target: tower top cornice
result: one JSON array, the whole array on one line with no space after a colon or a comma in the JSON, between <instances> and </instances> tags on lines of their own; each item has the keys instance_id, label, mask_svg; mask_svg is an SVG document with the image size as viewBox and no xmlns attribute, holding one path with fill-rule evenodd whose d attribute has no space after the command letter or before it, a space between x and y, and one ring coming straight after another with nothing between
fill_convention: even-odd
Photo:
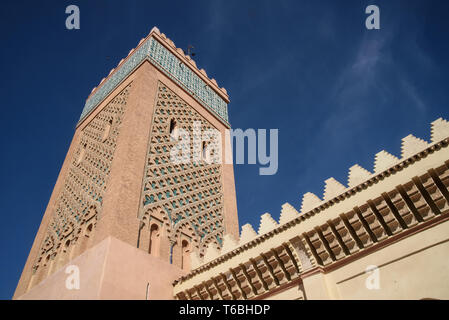
<instances>
[{"instance_id":1,"label":"tower top cornice","mask_svg":"<svg viewBox=\"0 0 449 320\"><path fill-rule=\"evenodd\" d=\"M179 85L200 103L220 119L225 125L229 127L227 108L229 101L229 97L225 88L220 88L218 84L214 78L209 78L205 70L198 68L194 60L181 49L177 47L172 40L167 37L164 33L161 33L157 27L153 27L150 32L146 37L141 39L136 48L130 50L127 57L121 60L116 67L109 72L108 76L102 79L98 86L93 88L86 101L79 123L99 105L112 91L136 69L143 61L147 60L159 70L165 74Z\"/></svg>"}]
</instances>

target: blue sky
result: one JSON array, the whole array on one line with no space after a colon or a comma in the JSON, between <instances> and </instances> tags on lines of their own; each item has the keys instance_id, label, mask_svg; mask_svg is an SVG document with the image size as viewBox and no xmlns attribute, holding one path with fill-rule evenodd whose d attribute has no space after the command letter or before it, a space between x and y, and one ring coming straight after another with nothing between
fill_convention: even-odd
<instances>
[{"instance_id":1,"label":"blue sky","mask_svg":"<svg viewBox=\"0 0 449 320\"><path fill-rule=\"evenodd\" d=\"M333 177L346 185L348 168L357 163L372 172L374 155L384 149L399 157L401 139L410 133L426 140L430 138L430 122L440 117L449 118L449 61L449 1L354 0L336 1L313 0L273 1L111 1L3 1L0 9L2 124L0 128L0 192L0 243L1 247L0 298L11 299L39 225L86 99L91 90L155 25L180 47L195 46L195 62L228 91L231 101L229 106L230 122L234 128L279 128L279 170L275 176L259 176L258 165L235 165L238 210L240 225L249 222L257 230L261 213L269 212L278 220L282 203L289 202L300 209L302 195L309 191L322 197L325 178ZM365 7L370 4L379 5L381 15L381 30L365 29ZM65 7L71 4L79 5L81 15L81 30L65 29Z\"/></svg>"}]
</instances>

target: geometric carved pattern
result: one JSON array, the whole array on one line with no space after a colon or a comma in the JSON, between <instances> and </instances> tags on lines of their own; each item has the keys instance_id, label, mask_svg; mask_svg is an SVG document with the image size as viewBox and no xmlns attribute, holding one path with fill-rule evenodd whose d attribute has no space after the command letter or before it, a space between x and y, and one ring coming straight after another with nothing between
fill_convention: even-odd
<instances>
[{"instance_id":1,"label":"geometric carved pattern","mask_svg":"<svg viewBox=\"0 0 449 320\"><path fill-rule=\"evenodd\" d=\"M189 68L167 49L158 41L152 38L151 37L148 58L173 80L195 96L201 104L216 115L222 120L228 123L228 114L226 102L212 89L194 72Z\"/></svg>"},{"instance_id":2,"label":"geometric carved pattern","mask_svg":"<svg viewBox=\"0 0 449 320\"><path fill-rule=\"evenodd\" d=\"M97 216L101 211L104 191L105 191L122 119L129 94L130 84L125 88L83 129L78 147L71 162L62 188L54 207L54 213L49 223L47 233L44 238L33 268L35 274L39 269L39 277L38 282L45 277L44 271L54 259L58 258L57 267L63 266L70 256L82 253L86 247L88 238L95 227ZM76 254L72 250L76 245Z\"/></svg>"},{"instance_id":3,"label":"geometric carved pattern","mask_svg":"<svg viewBox=\"0 0 449 320\"><path fill-rule=\"evenodd\" d=\"M189 67L157 40L152 37L143 42L136 50L131 50L126 60L115 69L111 70L112 75L101 82L99 86L87 100L81 115L80 121L96 108L101 101L111 92L143 61L147 59L151 61L157 68L195 97L201 104L216 115L229 126L228 119L227 103ZM174 47L174 44L168 39L164 39L169 43ZM166 35L160 34L163 39ZM155 28L156 34L160 32ZM211 81L216 85L215 79ZM178 52L183 51L178 48Z\"/></svg>"},{"instance_id":4,"label":"geometric carved pattern","mask_svg":"<svg viewBox=\"0 0 449 320\"><path fill-rule=\"evenodd\" d=\"M221 247L224 234L223 207L223 191L221 181L221 165L214 163L209 164L202 160L193 162L193 160L177 164L170 160L170 150L181 142L171 138L170 128L175 122L177 130L181 128L188 132L192 139L194 122L201 122L201 130L215 129L207 120L163 84L159 82L157 99L155 108L147 156L139 216L147 229L150 225L144 222L152 219L152 212L160 212L164 218L169 238L172 243L176 242L180 232L187 228L193 236L192 245L202 252L210 243L217 247ZM190 145L190 154L193 155L194 146Z\"/></svg>"}]
</instances>

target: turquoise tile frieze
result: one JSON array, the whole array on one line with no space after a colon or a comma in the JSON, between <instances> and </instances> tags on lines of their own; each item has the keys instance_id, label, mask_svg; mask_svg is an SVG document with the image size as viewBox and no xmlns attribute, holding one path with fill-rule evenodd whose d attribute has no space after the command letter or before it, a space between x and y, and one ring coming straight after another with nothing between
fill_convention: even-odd
<instances>
[{"instance_id":1,"label":"turquoise tile frieze","mask_svg":"<svg viewBox=\"0 0 449 320\"><path fill-rule=\"evenodd\" d=\"M228 118L227 103L212 89L194 72L186 65L154 38L150 38L143 43L119 68L115 71L111 77L106 80L100 88L87 100L79 121L83 119L109 94L145 59L148 59L170 78L189 92L204 106L210 110L229 126Z\"/></svg>"}]
</instances>

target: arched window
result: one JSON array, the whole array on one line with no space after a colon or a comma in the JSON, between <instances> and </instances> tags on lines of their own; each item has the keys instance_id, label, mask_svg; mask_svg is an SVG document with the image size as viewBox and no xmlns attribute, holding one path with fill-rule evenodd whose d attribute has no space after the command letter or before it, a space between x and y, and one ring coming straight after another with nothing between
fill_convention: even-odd
<instances>
[{"instance_id":1,"label":"arched window","mask_svg":"<svg viewBox=\"0 0 449 320\"><path fill-rule=\"evenodd\" d=\"M176 242L170 247L170 264L172 264L178 266L179 261L178 256L178 249L179 247Z\"/></svg>"},{"instance_id":2,"label":"arched window","mask_svg":"<svg viewBox=\"0 0 449 320\"><path fill-rule=\"evenodd\" d=\"M158 225L154 224L152 224L150 230L150 238L149 253L154 256L157 257L159 256L159 252L160 234Z\"/></svg>"},{"instance_id":3,"label":"arched window","mask_svg":"<svg viewBox=\"0 0 449 320\"><path fill-rule=\"evenodd\" d=\"M177 123L176 123L175 119L172 118L170 121L169 133L170 135L174 134L175 131L177 127Z\"/></svg>"},{"instance_id":4,"label":"arched window","mask_svg":"<svg viewBox=\"0 0 449 320\"><path fill-rule=\"evenodd\" d=\"M107 123L105 127L105 129L103 135L102 142L106 141L109 136L113 121L111 118Z\"/></svg>"},{"instance_id":5,"label":"arched window","mask_svg":"<svg viewBox=\"0 0 449 320\"><path fill-rule=\"evenodd\" d=\"M82 161L84 157L86 151L87 145L88 144L84 143L80 150L78 157L76 161L76 164L79 165Z\"/></svg>"},{"instance_id":6,"label":"arched window","mask_svg":"<svg viewBox=\"0 0 449 320\"><path fill-rule=\"evenodd\" d=\"M190 245L188 241L187 240L183 240L182 243L182 253L181 268L184 270L189 271L190 269Z\"/></svg>"},{"instance_id":7,"label":"arched window","mask_svg":"<svg viewBox=\"0 0 449 320\"><path fill-rule=\"evenodd\" d=\"M51 256L49 253L46 257L44 266L47 266L49 264Z\"/></svg>"},{"instance_id":8,"label":"arched window","mask_svg":"<svg viewBox=\"0 0 449 320\"><path fill-rule=\"evenodd\" d=\"M71 242L72 241L68 240L65 242L64 251L65 252L67 252Z\"/></svg>"},{"instance_id":9,"label":"arched window","mask_svg":"<svg viewBox=\"0 0 449 320\"><path fill-rule=\"evenodd\" d=\"M206 161L210 160L208 159L207 150L207 144L204 140L202 143L202 160Z\"/></svg>"}]
</instances>

